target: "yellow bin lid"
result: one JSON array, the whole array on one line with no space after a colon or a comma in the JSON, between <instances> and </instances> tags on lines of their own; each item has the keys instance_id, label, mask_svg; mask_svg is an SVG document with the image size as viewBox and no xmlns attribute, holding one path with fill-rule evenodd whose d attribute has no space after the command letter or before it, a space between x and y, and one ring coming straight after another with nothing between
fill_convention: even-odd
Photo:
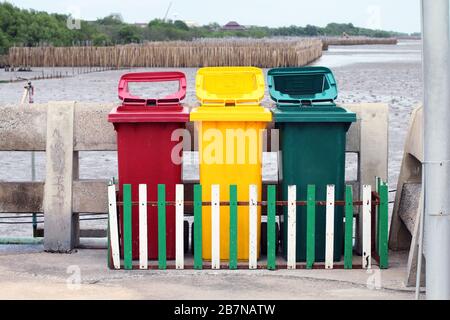
<instances>
[{"instance_id":1,"label":"yellow bin lid","mask_svg":"<svg viewBox=\"0 0 450 320\"><path fill-rule=\"evenodd\" d=\"M191 121L259 121L270 122L272 118L271 112L259 105L265 94L265 86L264 75L262 69L254 67L207 67L198 70L196 80L196 94L202 105L202 106L191 111Z\"/></svg>"},{"instance_id":2,"label":"yellow bin lid","mask_svg":"<svg viewBox=\"0 0 450 320\"><path fill-rule=\"evenodd\" d=\"M209 67L199 69L197 73L196 82L196 93L198 98L203 105L209 104L232 105L247 104L251 103L255 104L259 104L264 97L265 89L264 75L262 69L251 67Z\"/></svg>"}]
</instances>

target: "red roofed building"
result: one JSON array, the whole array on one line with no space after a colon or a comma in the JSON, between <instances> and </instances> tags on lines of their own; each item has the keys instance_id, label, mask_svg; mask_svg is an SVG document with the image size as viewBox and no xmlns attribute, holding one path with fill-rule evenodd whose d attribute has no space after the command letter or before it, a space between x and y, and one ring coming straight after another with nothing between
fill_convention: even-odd
<instances>
[{"instance_id":1,"label":"red roofed building","mask_svg":"<svg viewBox=\"0 0 450 320\"><path fill-rule=\"evenodd\" d=\"M234 21L231 21L222 27L222 30L227 31L241 31L246 29L245 27Z\"/></svg>"}]
</instances>

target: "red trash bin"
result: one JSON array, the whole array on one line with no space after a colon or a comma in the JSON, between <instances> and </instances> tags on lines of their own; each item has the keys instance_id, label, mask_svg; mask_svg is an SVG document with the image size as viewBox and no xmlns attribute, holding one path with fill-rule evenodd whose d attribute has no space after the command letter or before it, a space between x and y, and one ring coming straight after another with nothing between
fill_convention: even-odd
<instances>
[{"instance_id":1,"label":"red trash bin","mask_svg":"<svg viewBox=\"0 0 450 320\"><path fill-rule=\"evenodd\" d=\"M123 198L122 190L124 184L132 184L132 201L139 201L138 184L147 184L147 201L157 201L157 184L166 184L166 201L175 201L175 185L181 183L181 164L172 162L172 150L180 141L172 141L171 137L174 130L185 128L185 123L189 121L189 110L181 105L181 101L186 97L186 76L180 72L147 72L145 73L132 73L123 75L120 80L118 90L122 105L112 110L107 120L113 123L117 134L119 197L120 202ZM161 82L169 81L179 81L179 92L162 98L154 99L136 97L131 94L128 87L128 83ZM148 226L148 259L158 259L158 216L157 207L148 206L147 218ZM175 259L175 209L172 205L166 208L166 237L167 259ZM132 253L133 259L139 259L139 206L132 206ZM119 212L120 227L123 233L123 213L122 208Z\"/></svg>"}]
</instances>

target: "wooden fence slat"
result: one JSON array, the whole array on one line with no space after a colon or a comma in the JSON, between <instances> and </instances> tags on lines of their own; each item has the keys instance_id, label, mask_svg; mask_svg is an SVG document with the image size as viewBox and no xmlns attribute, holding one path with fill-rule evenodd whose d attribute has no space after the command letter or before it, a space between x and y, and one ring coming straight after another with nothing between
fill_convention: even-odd
<instances>
[{"instance_id":1,"label":"wooden fence slat","mask_svg":"<svg viewBox=\"0 0 450 320\"><path fill-rule=\"evenodd\" d=\"M111 240L110 229L110 218L108 213L108 218L107 231L106 229L107 235L107 265L109 269L117 269L114 267L114 263L112 260ZM37 231L33 230L34 233ZM109 201L108 204L109 206ZM33 221L34 223L34 220ZM120 269L120 266L119 267Z\"/></svg>"},{"instance_id":2,"label":"wooden fence slat","mask_svg":"<svg viewBox=\"0 0 450 320\"><path fill-rule=\"evenodd\" d=\"M325 269L333 269L334 255L334 225L335 203L335 185L327 185L327 192L326 223L326 248Z\"/></svg>"},{"instance_id":3,"label":"wooden fence slat","mask_svg":"<svg viewBox=\"0 0 450 320\"><path fill-rule=\"evenodd\" d=\"M363 185L363 197L362 220L362 227L363 225L362 236L363 239L362 244L362 248L363 252L362 259L362 264L363 268L371 268L371 185Z\"/></svg>"},{"instance_id":4,"label":"wooden fence slat","mask_svg":"<svg viewBox=\"0 0 450 320\"><path fill-rule=\"evenodd\" d=\"M123 222L124 228L123 226L124 232L123 236L124 256L124 267L127 271L132 269L132 206L131 185L129 184L123 184L123 203L124 201L123 207L124 213Z\"/></svg>"},{"instance_id":5,"label":"wooden fence slat","mask_svg":"<svg viewBox=\"0 0 450 320\"><path fill-rule=\"evenodd\" d=\"M203 268L202 251L202 185L194 185L194 241L193 245L194 249L194 268L199 270Z\"/></svg>"},{"instance_id":6,"label":"wooden fence slat","mask_svg":"<svg viewBox=\"0 0 450 320\"><path fill-rule=\"evenodd\" d=\"M352 186L346 186L345 199L346 204L345 205L345 232L344 255L344 269L353 269L353 260L352 262L353 256L353 195Z\"/></svg>"},{"instance_id":7,"label":"wooden fence slat","mask_svg":"<svg viewBox=\"0 0 450 320\"><path fill-rule=\"evenodd\" d=\"M120 269L120 257L119 236L118 221L117 214L116 193L116 189L115 185L108 186L109 213L109 228L110 242L110 246L112 257L113 265L115 269Z\"/></svg>"},{"instance_id":8,"label":"wooden fence slat","mask_svg":"<svg viewBox=\"0 0 450 320\"><path fill-rule=\"evenodd\" d=\"M288 223L287 256L287 269L296 269L296 186L294 185L292 186L288 186L288 218L287 225Z\"/></svg>"},{"instance_id":9,"label":"wooden fence slat","mask_svg":"<svg viewBox=\"0 0 450 320\"><path fill-rule=\"evenodd\" d=\"M220 185L211 185L211 200L212 204L211 209L211 213L212 217L211 222L211 269L220 269Z\"/></svg>"},{"instance_id":10,"label":"wooden fence slat","mask_svg":"<svg viewBox=\"0 0 450 320\"><path fill-rule=\"evenodd\" d=\"M307 190L307 269L312 269L315 261L315 220L316 222L315 215L315 209L316 205L315 200L315 193L316 187L313 185L308 185Z\"/></svg>"},{"instance_id":11,"label":"wooden fence slat","mask_svg":"<svg viewBox=\"0 0 450 320\"><path fill-rule=\"evenodd\" d=\"M380 261L380 269L387 269L389 265L388 256L388 211L389 203L388 196L389 192L387 184L383 183L379 189L380 198L379 215L378 220L379 218L379 235L378 242L379 242L378 246Z\"/></svg>"},{"instance_id":12,"label":"wooden fence slat","mask_svg":"<svg viewBox=\"0 0 450 320\"><path fill-rule=\"evenodd\" d=\"M250 185L249 188L249 269L257 269L257 246L258 248L257 239L257 213L258 191L256 185Z\"/></svg>"},{"instance_id":13,"label":"wooden fence slat","mask_svg":"<svg viewBox=\"0 0 450 320\"><path fill-rule=\"evenodd\" d=\"M268 201L267 214L267 268L270 270L276 270L276 241L275 243L276 237L275 238L276 226L275 222L276 214L276 186L270 185L267 189L267 197Z\"/></svg>"},{"instance_id":14,"label":"wooden fence slat","mask_svg":"<svg viewBox=\"0 0 450 320\"><path fill-rule=\"evenodd\" d=\"M237 227L238 229L237 220L237 205L238 201L237 196L237 185L231 185L230 188L230 251L229 264L229 268L234 270L237 269Z\"/></svg>"},{"instance_id":15,"label":"wooden fence slat","mask_svg":"<svg viewBox=\"0 0 450 320\"><path fill-rule=\"evenodd\" d=\"M176 186L176 244L176 269L184 269L184 210L184 185L178 183Z\"/></svg>"},{"instance_id":16,"label":"wooden fence slat","mask_svg":"<svg viewBox=\"0 0 450 320\"><path fill-rule=\"evenodd\" d=\"M166 249L166 186L163 184L159 184L158 187L158 268L163 270L167 268Z\"/></svg>"},{"instance_id":17,"label":"wooden fence slat","mask_svg":"<svg viewBox=\"0 0 450 320\"><path fill-rule=\"evenodd\" d=\"M141 183L139 186L139 253L140 269L148 269L148 243L147 220L147 185Z\"/></svg>"}]
</instances>

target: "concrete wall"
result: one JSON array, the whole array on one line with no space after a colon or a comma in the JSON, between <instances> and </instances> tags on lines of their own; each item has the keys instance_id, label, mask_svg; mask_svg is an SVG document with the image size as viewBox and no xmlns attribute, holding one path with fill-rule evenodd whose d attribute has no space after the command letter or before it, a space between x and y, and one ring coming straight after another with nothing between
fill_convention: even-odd
<instances>
[{"instance_id":1,"label":"concrete wall","mask_svg":"<svg viewBox=\"0 0 450 320\"><path fill-rule=\"evenodd\" d=\"M423 107L419 106L412 112L410 125L406 141L403 159L397 187L397 191L393 210L389 240L389 248L392 250L409 250L409 254L405 284L408 286L414 286L416 279L418 254L419 236L419 220L420 214L423 208L422 177L422 164L424 160L423 147ZM425 277L424 270L422 270L422 284L425 284Z\"/></svg>"},{"instance_id":2,"label":"concrete wall","mask_svg":"<svg viewBox=\"0 0 450 320\"><path fill-rule=\"evenodd\" d=\"M77 151L116 151L116 135L112 125L107 122L107 116L114 106L113 104L52 102L48 104L36 104L25 107L10 105L0 107L0 151L47 151L47 161L46 186L39 182L0 182L0 212L9 212L24 213L43 212L46 218L46 222L51 221L45 228L45 237L54 240L46 242L46 249L50 251L65 252L71 250L77 243L77 222L70 218L78 213L107 213L107 180L83 181L78 179L78 162L69 159L68 150L72 150L70 157L77 156ZM358 122L352 125L348 135L347 152L358 153L359 162L358 171L358 181L352 182L355 187L355 199L364 184L370 184L375 190L375 176L387 181L388 174L388 106L384 104L353 104L344 106L358 114ZM59 152L48 152L55 147ZM187 126L192 130L193 126Z\"/></svg>"}]
</instances>

